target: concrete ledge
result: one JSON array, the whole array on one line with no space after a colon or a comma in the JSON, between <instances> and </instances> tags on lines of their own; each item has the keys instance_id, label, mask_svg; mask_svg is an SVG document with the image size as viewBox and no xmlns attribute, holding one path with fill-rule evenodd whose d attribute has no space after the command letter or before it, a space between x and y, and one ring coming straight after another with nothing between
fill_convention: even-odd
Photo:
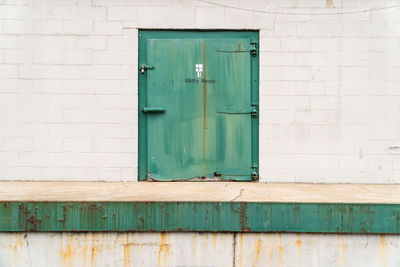
<instances>
[{"instance_id":1,"label":"concrete ledge","mask_svg":"<svg viewBox=\"0 0 400 267\"><path fill-rule=\"evenodd\" d=\"M287 183L209 182L91 182L26 182L2 181L0 185L0 201L82 201L121 202L129 201L142 202L155 202L159 201L180 202L255 202L304 203L361 203L400 204L400 185L352 184L309 184Z\"/></svg>"}]
</instances>

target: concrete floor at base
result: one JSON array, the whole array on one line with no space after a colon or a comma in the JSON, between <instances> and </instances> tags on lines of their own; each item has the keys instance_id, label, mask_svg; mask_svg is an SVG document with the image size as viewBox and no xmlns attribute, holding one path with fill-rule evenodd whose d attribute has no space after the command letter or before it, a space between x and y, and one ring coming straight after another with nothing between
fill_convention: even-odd
<instances>
[{"instance_id":1,"label":"concrete floor at base","mask_svg":"<svg viewBox=\"0 0 400 267\"><path fill-rule=\"evenodd\" d=\"M279 266L303 266L307 267L316 266L372 266L400 266L400 236L388 235L347 235L325 234L304 234L252 233L246 234L214 233L0 233L0 267L13 267L18 266L40 267L71 266L75 267L86 266L192 266Z\"/></svg>"}]
</instances>

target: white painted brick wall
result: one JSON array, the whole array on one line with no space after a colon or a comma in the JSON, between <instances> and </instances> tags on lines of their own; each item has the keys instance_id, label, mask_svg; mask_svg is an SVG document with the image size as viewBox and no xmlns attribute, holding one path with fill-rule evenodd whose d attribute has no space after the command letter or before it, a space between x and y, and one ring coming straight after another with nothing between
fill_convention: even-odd
<instances>
[{"instance_id":1,"label":"white painted brick wall","mask_svg":"<svg viewBox=\"0 0 400 267\"><path fill-rule=\"evenodd\" d=\"M400 8L343 15L316 15L323 13L349 12L395 5L398 1L390 0L375 1L277 0L256 0L214 1L227 5L235 5L241 8L271 11L266 14L217 6L194 0L146 0L52 0L46 1L24 0L2 0L0 7L0 179L35 180L137 180L137 28L260 29L260 173L262 182L329 182L400 183L400 151L394 147L400 143ZM280 13L302 13L297 15L286 15Z\"/></svg>"}]
</instances>

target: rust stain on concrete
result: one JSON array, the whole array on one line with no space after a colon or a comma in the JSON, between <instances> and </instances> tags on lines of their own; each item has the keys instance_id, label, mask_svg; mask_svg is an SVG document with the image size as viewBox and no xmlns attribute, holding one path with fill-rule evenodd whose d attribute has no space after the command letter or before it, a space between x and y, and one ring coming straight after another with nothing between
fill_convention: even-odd
<instances>
[{"instance_id":1,"label":"rust stain on concrete","mask_svg":"<svg viewBox=\"0 0 400 267\"><path fill-rule=\"evenodd\" d=\"M260 253L262 245L262 243L260 237L257 240L257 242L255 248L255 255L256 256L255 259L257 264L259 261Z\"/></svg>"},{"instance_id":2,"label":"rust stain on concrete","mask_svg":"<svg viewBox=\"0 0 400 267\"><path fill-rule=\"evenodd\" d=\"M212 234L213 244L213 248L215 249L217 245L217 234L213 233L215 234Z\"/></svg>"},{"instance_id":3,"label":"rust stain on concrete","mask_svg":"<svg viewBox=\"0 0 400 267\"><path fill-rule=\"evenodd\" d=\"M300 267L301 265L301 252L302 244L301 235L299 232L297 235L296 245L297 259L297 267Z\"/></svg>"},{"instance_id":4,"label":"rust stain on concrete","mask_svg":"<svg viewBox=\"0 0 400 267\"><path fill-rule=\"evenodd\" d=\"M192 263L194 263L196 259L196 255L197 241L197 233L195 233L193 234L192 243Z\"/></svg>"},{"instance_id":5,"label":"rust stain on concrete","mask_svg":"<svg viewBox=\"0 0 400 267\"><path fill-rule=\"evenodd\" d=\"M91 248L91 267L95 267L97 264L97 254L98 248L96 242L98 240L92 237Z\"/></svg>"},{"instance_id":6,"label":"rust stain on concrete","mask_svg":"<svg viewBox=\"0 0 400 267\"><path fill-rule=\"evenodd\" d=\"M123 252L124 256L123 257L124 267L130 267L131 263L130 262L130 246L129 237L129 233L126 233L126 244L124 246L124 254Z\"/></svg>"},{"instance_id":7,"label":"rust stain on concrete","mask_svg":"<svg viewBox=\"0 0 400 267\"><path fill-rule=\"evenodd\" d=\"M14 244L13 247L14 251L14 255L17 256L18 252L23 248L23 239L21 235Z\"/></svg>"},{"instance_id":8,"label":"rust stain on concrete","mask_svg":"<svg viewBox=\"0 0 400 267\"><path fill-rule=\"evenodd\" d=\"M284 267L283 249L282 240L282 235L283 234L279 233L279 246L278 250L279 260L279 267Z\"/></svg>"},{"instance_id":9,"label":"rust stain on concrete","mask_svg":"<svg viewBox=\"0 0 400 267\"><path fill-rule=\"evenodd\" d=\"M10 263L7 263L11 266L18 266L19 252L22 251L23 247L23 239L22 235L18 235L15 241L10 239L9 242L10 256L11 256L8 262ZM11 259L13 259L13 264L11 263Z\"/></svg>"},{"instance_id":10,"label":"rust stain on concrete","mask_svg":"<svg viewBox=\"0 0 400 267\"><path fill-rule=\"evenodd\" d=\"M385 235L380 235L380 266L385 267L387 266L387 260L386 250L387 243L386 245Z\"/></svg>"},{"instance_id":11,"label":"rust stain on concrete","mask_svg":"<svg viewBox=\"0 0 400 267\"><path fill-rule=\"evenodd\" d=\"M327 8L334 8L335 7L333 1L334 0L327 0L326 4L327 6Z\"/></svg>"},{"instance_id":12,"label":"rust stain on concrete","mask_svg":"<svg viewBox=\"0 0 400 267\"><path fill-rule=\"evenodd\" d=\"M73 253L73 245L71 244L72 242L72 235L68 235L67 241L64 249L63 239L61 237L61 245L60 254L62 262L62 266L71 267L73 267L72 263Z\"/></svg>"},{"instance_id":13,"label":"rust stain on concrete","mask_svg":"<svg viewBox=\"0 0 400 267\"><path fill-rule=\"evenodd\" d=\"M318 262L317 255L319 255L320 254L318 250L317 243L316 239L313 236L312 239L312 253L313 257L312 262L313 260L313 266L318 266Z\"/></svg>"},{"instance_id":14,"label":"rust stain on concrete","mask_svg":"<svg viewBox=\"0 0 400 267\"><path fill-rule=\"evenodd\" d=\"M243 234L241 233L238 234L239 238L239 266L242 267L243 265Z\"/></svg>"},{"instance_id":15,"label":"rust stain on concrete","mask_svg":"<svg viewBox=\"0 0 400 267\"><path fill-rule=\"evenodd\" d=\"M161 238L159 247L158 258L158 266L168 266L169 260L170 248L170 244L167 243L168 239L168 233L162 232L161 234Z\"/></svg>"},{"instance_id":16,"label":"rust stain on concrete","mask_svg":"<svg viewBox=\"0 0 400 267\"><path fill-rule=\"evenodd\" d=\"M87 258L88 252L87 235L88 235L87 232L84 236L84 242L82 250L83 264L84 267L88 266L87 265Z\"/></svg>"},{"instance_id":17,"label":"rust stain on concrete","mask_svg":"<svg viewBox=\"0 0 400 267\"><path fill-rule=\"evenodd\" d=\"M338 261L339 266L346 266L347 256L348 250L348 246L345 241L345 236L341 235L338 235L338 245L339 259L339 263Z\"/></svg>"},{"instance_id":18,"label":"rust stain on concrete","mask_svg":"<svg viewBox=\"0 0 400 267\"><path fill-rule=\"evenodd\" d=\"M274 264L274 260L275 244L275 234L273 238L271 238L271 234L268 241L266 241L265 250L269 249L268 250L269 260L270 265L268 266L273 266Z\"/></svg>"}]
</instances>

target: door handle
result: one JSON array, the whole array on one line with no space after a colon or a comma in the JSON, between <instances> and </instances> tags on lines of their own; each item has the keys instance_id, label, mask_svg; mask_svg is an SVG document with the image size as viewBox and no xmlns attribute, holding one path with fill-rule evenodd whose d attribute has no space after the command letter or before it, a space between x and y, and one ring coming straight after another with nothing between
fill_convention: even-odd
<instances>
[{"instance_id":1,"label":"door handle","mask_svg":"<svg viewBox=\"0 0 400 267\"><path fill-rule=\"evenodd\" d=\"M157 107L143 107L142 110L142 112L147 113L160 113L165 112L165 108Z\"/></svg>"},{"instance_id":2,"label":"door handle","mask_svg":"<svg viewBox=\"0 0 400 267\"><path fill-rule=\"evenodd\" d=\"M146 70L150 69L151 70L155 69L154 68L153 66L145 65L147 64L142 64L140 68L141 73L144 74Z\"/></svg>"}]
</instances>

